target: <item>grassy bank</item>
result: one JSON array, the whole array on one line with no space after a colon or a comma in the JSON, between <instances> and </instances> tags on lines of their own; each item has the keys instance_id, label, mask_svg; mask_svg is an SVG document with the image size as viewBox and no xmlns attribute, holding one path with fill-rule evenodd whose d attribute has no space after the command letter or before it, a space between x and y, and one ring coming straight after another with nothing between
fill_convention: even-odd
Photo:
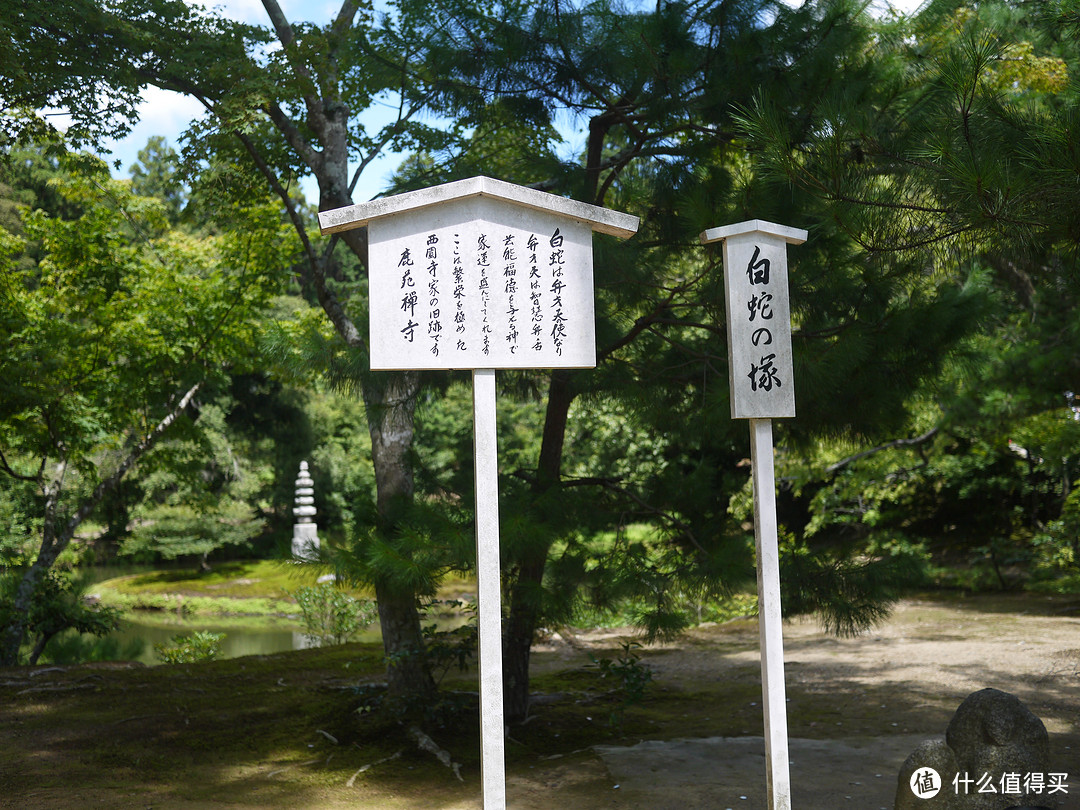
<instances>
[{"instance_id":1,"label":"grassy bank","mask_svg":"<svg viewBox=\"0 0 1080 810\"><path fill-rule=\"evenodd\" d=\"M128 610L161 611L181 611L190 615L282 615L295 613L295 601L291 594L301 587L314 585L324 570L290 561L256 560L221 563L208 572L195 569L176 569L145 571L115 577L98 582L89 589L89 594L105 604ZM457 599L475 594L475 582L471 578L450 575L442 582L438 599ZM347 591L358 599L374 598L370 589L348 587Z\"/></svg>"}]
</instances>

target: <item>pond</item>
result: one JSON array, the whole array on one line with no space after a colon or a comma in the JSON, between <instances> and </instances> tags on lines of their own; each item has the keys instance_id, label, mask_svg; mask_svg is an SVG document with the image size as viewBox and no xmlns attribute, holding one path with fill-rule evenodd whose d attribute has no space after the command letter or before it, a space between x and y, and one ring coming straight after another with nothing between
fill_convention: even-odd
<instances>
[{"instance_id":1,"label":"pond","mask_svg":"<svg viewBox=\"0 0 1080 810\"><path fill-rule=\"evenodd\" d=\"M300 625L283 620L277 623L232 621L194 620L143 618L136 613L123 619L118 630L108 637L124 651L122 657L128 660L137 660L148 665L156 665L162 663L154 650L154 644L172 645L173 636L199 631L207 631L224 634L219 658L233 658L250 655L262 655L304 649L314 646L304 634ZM425 627L434 624L440 632L455 629L469 621L469 616L459 613L424 614L422 621ZM377 622L355 636L352 640L358 642L381 642L381 633ZM131 646L141 642L141 649L136 655Z\"/></svg>"},{"instance_id":2,"label":"pond","mask_svg":"<svg viewBox=\"0 0 1080 810\"><path fill-rule=\"evenodd\" d=\"M143 645L141 653L133 658L149 665L154 665L162 663L154 650L154 644L172 645L173 636L200 631L207 631L224 634L220 658L234 658L249 655L263 655L313 647L298 625L286 624L246 626L238 623L219 623L194 621L151 622L128 618L121 622L120 629L109 636L120 644L122 649L127 649L129 644L141 641ZM376 625L357 636L354 640L367 642L380 640L381 636Z\"/></svg>"}]
</instances>

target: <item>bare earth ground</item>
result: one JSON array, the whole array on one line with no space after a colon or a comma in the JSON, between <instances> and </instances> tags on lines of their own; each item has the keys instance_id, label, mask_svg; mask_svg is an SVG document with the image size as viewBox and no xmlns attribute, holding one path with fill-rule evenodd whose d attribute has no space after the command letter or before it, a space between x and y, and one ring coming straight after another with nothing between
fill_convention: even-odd
<instances>
[{"instance_id":1,"label":"bare earth ground","mask_svg":"<svg viewBox=\"0 0 1080 810\"><path fill-rule=\"evenodd\" d=\"M1055 603L1033 600L1017 614L1002 613L1012 605L980 598L946 604L912 600L902 603L888 624L860 638L848 640L825 637L810 620L793 622L785 628L785 653L789 702L828 700L833 708L817 720L799 720L799 711L792 712L797 734L790 743L793 807L813 810L847 807L874 810L894 807L897 771L912 749L923 739L941 737L956 706L971 692L990 686L1017 695L1045 723L1052 739L1052 770L1070 772L1070 794L1046 799L1047 807L1080 808L1080 617L1074 612L1058 615ZM764 743L755 737L641 743L633 748L596 747L606 766L627 793L628 805L656 810L703 808L757 809L767 807L763 781ZM756 650L656 663L662 680L694 678L736 669L741 662L757 664Z\"/></svg>"},{"instance_id":2,"label":"bare earth ground","mask_svg":"<svg viewBox=\"0 0 1080 810\"><path fill-rule=\"evenodd\" d=\"M905 600L885 626L853 640L829 637L808 619L790 622L785 633L793 809L798 810L892 810L898 767L919 740L942 736L955 708L969 693L989 686L1016 694L1045 724L1051 736L1051 770L1068 773L1068 793L1042 799L1049 808L1080 810L1080 602L1074 598L979 596ZM583 632L572 645L559 640L542 645L533 656L536 688L556 694L536 709L534 721L512 731L508 747L508 806L514 810L637 810L765 810L764 769L756 622L745 620L693 630L676 644L646 650L643 657L656 675L652 696L644 706L630 709L617 733L606 722L611 700L567 687L596 672L586 668L589 653L612 655L619 633ZM21 688L22 676L9 669L0 675L0 808L138 807L143 808L416 808L424 810L479 810L479 775L475 760L465 761L476 742L440 739L465 765L461 783L427 756L410 752L386 762L360 744L334 747L314 733L303 744L318 756L309 760L286 740L275 760L253 741L251 756L213 768L212 739L209 760L194 756L175 776L166 763L141 780L140 764L109 735L145 735L148 761L158 740L184 733L133 713L153 710L126 708L84 738L64 728L64 714L78 704L53 702L52 691ZM123 679L128 672L94 674L77 669L42 676L41 683L92 685L96 695L124 682L120 694L133 694L141 684ZM182 694L184 722L203 723L194 705L201 690L192 670L170 669L170 694ZM274 666L294 666L268 687L281 688L316 675L300 671L304 653ZM115 745L116 777L101 771L93 748ZM265 734L257 706L227 725L250 722L253 737ZM245 684L242 663L221 673ZM562 717L584 726L576 742ZM180 709L162 704L160 718L172 718ZM61 699L71 702L88 693L68 692Z\"/></svg>"},{"instance_id":3,"label":"bare earth ground","mask_svg":"<svg viewBox=\"0 0 1080 810\"><path fill-rule=\"evenodd\" d=\"M847 807L869 810L893 807L898 769L920 740L942 737L955 708L970 693L989 686L1015 694L1044 722L1051 737L1051 769L1069 773L1070 793L1044 799L1048 807L1080 809L1080 612L1075 604L1053 599L983 597L947 600L908 600L900 604L887 624L854 640L826 636L812 620L796 620L785 625L785 660L791 730L790 751L793 807L799 810L830 810ZM661 810L759 810L766 808L764 742L760 735L643 741L633 746L594 746L611 778L612 800L588 806ZM757 677L758 658L756 622L737 622L694 630L685 641L647 657L659 684L691 689L705 681ZM546 806L522 796L521 810Z\"/></svg>"}]
</instances>

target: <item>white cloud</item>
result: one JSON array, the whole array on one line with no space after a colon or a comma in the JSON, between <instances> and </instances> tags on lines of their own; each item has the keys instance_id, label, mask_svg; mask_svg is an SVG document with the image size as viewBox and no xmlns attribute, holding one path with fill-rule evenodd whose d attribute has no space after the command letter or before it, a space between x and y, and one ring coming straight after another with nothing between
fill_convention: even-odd
<instances>
[{"instance_id":1,"label":"white cloud","mask_svg":"<svg viewBox=\"0 0 1080 810\"><path fill-rule=\"evenodd\" d=\"M129 167L136 161L138 152L145 147L151 136L163 136L173 148L179 149L179 137L192 121L199 117L203 111L202 105L193 99L174 92L148 86L144 91L142 100L137 109L139 117L128 136L119 141L110 141L103 145L103 156L111 163L120 162L119 175L126 176Z\"/></svg>"}]
</instances>

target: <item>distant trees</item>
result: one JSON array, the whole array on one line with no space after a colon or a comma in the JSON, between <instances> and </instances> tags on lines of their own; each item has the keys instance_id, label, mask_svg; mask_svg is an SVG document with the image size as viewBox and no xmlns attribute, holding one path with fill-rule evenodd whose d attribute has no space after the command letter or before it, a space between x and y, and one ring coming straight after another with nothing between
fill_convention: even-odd
<instances>
[{"instance_id":1,"label":"distant trees","mask_svg":"<svg viewBox=\"0 0 1080 810\"><path fill-rule=\"evenodd\" d=\"M33 606L48 581L49 572L84 520L165 437L176 433L201 388L245 357L253 336L253 320L276 282L282 238L277 209L256 206L233 212L245 228L213 238L195 239L170 229L161 202L132 194L128 184L110 179L104 165L82 157L63 163L55 182L64 201L78 208L78 215L67 220L38 210L25 215L23 240L40 244L40 260L33 268L18 270L15 259L25 242L1 230L4 293L0 298L0 475L30 489L37 511L32 523L38 539L21 560L5 562L6 576L18 579L4 601L0 662L13 665L30 626Z\"/></svg>"}]
</instances>

